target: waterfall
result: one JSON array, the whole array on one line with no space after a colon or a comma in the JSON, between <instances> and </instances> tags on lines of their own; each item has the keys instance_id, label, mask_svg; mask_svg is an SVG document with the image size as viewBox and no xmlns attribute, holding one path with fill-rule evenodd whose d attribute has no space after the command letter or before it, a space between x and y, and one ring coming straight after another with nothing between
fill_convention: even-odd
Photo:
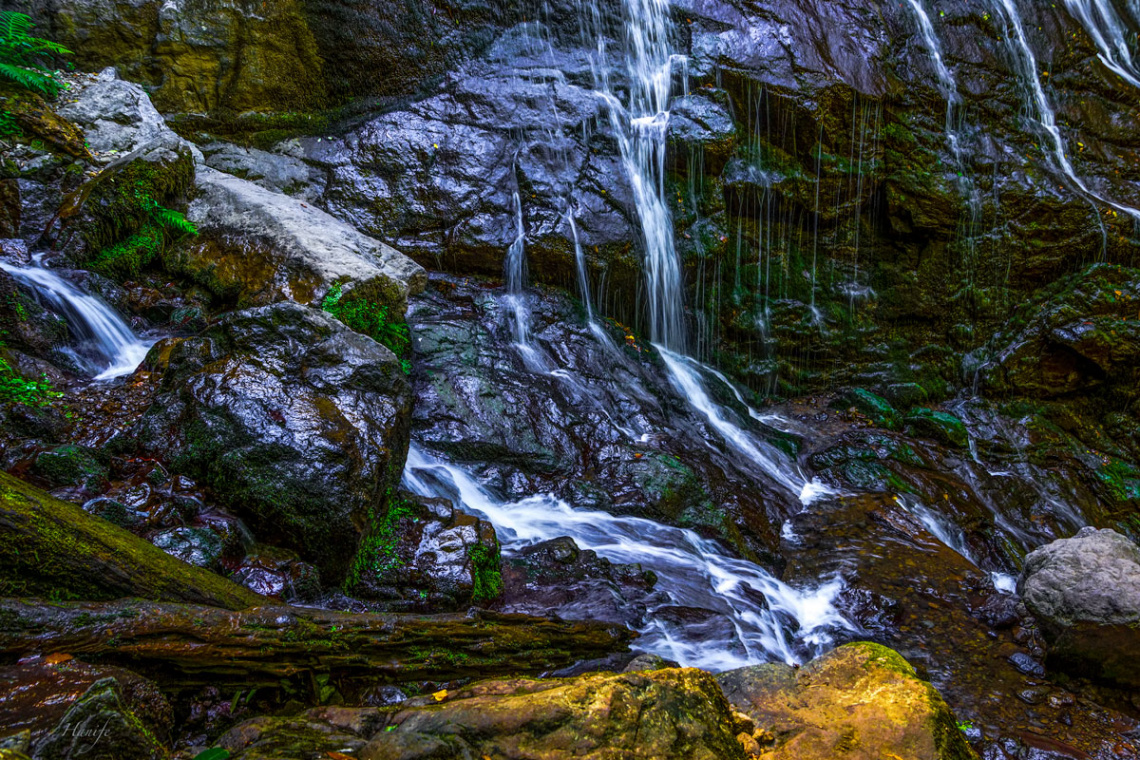
<instances>
[{"instance_id":1,"label":"waterfall","mask_svg":"<svg viewBox=\"0 0 1140 760\"><path fill-rule=\"evenodd\" d=\"M589 282L584 252L582 248L573 214L568 206L566 216L571 233L574 248L580 295L586 310L588 323L593 324L594 318L589 289Z\"/></svg>"},{"instance_id":2,"label":"waterfall","mask_svg":"<svg viewBox=\"0 0 1140 760\"><path fill-rule=\"evenodd\" d=\"M807 505L818 499L836 493L817 480L809 478L777 449L751 435L727 418L724 410L710 398L696 370L700 365L694 360L676 354L657 344L657 349L665 363L671 381L680 396L696 409L723 438L729 447L741 454L750 462L758 466L764 473L800 499L802 504ZM729 385L753 418L759 420L760 416L744 403L743 399L722 374L715 374Z\"/></svg>"},{"instance_id":3,"label":"waterfall","mask_svg":"<svg viewBox=\"0 0 1140 760\"><path fill-rule=\"evenodd\" d=\"M132 373L144 359L153 341L140 340L117 313L99 298L82 292L37 262L36 266L25 268L0 263L0 268L32 292L39 303L65 319L71 334L78 342L66 351L86 373L93 375L95 380L107 380Z\"/></svg>"},{"instance_id":4,"label":"waterfall","mask_svg":"<svg viewBox=\"0 0 1140 760\"><path fill-rule=\"evenodd\" d=\"M819 653L832 644L835 632L856 630L832 604L843 587L839 578L829 579L816 588L794 589L756 565L728 554L718 544L691 531L643 519L575 508L551 495L535 495L516 502L505 502L495 497L462 468L433 459L413 443L404 474L404 486L420 496L450 498L464 511L485 517L496 527L504 552L549 539L569 536L583 549L595 551L601 557L617 563L637 563L657 574L656 592L665 596L663 603L649 610L634 647L690 666L720 671L776 659L792 664ZM653 614L662 608L679 606L711 611L726 621L724 639L710 639L708 633L695 634L685 627L669 625Z\"/></svg>"},{"instance_id":5,"label":"waterfall","mask_svg":"<svg viewBox=\"0 0 1140 760\"><path fill-rule=\"evenodd\" d=\"M959 138L954 125L954 111L960 99L954 77L945 63L942 54L941 46L930 19L921 0L908 0L918 22L919 30L930 53L941 88L946 101L946 122L945 129L950 148L956 159L961 160L961 148Z\"/></svg>"},{"instance_id":6,"label":"waterfall","mask_svg":"<svg viewBox=\"0 0 1140 760\"><path fill-rule=\"evenodd\" d=\"M669 51L670 7L668 0L623 0L626 28L626 70L629 82L629 100L624 105L611 89L604 36L600 27L597 8L591 7L589 17L583 12L583 25L596 35L598 54L594 62L595 85L599 95L608 108L610 122L617 140L624 169L629 179L640 224L644 248L644 265L651 340L675 350L684 350L683 286L680 262L674 246L672 222L665 196L665 139L669 116L668 105L674 77L674 66L685 59Z\"/></svg>"},{"instance_id":7,"label":"waterfall","mask_svg":"<svg viewBox=\"0 0 1140 760\"><path fill-rule=\"evenodd\" d=\"M1055 168L1065 176L1076 191L1090 200L1102 202L1140 222L1140 210L1113 201L1092 192L1077 175L1066 153L1064 141L1056 121L1054 112L1046 96L1039 77L1037 60L1028 42L1015 0L995 0L1006 20L1009 30L1006 36L1011 55L1020 76L1029 87L1039 126L1048 137Z\"/></svg>"},{"instance_id":8,"label":"waterfall","mask_svg":"<svg viewBox=\"0 0 1140 760\"><path fill-rule=\"evenodd\" d=\"M525 232L520 195L517 189L513 194L513 201L516 220L516 237L509 247L505 263L506 301L513 315L513 328L515 342L522 346L528 346L529 330L529 309L525 301L526 270L525 251Z\"/></svg>"},{"instance_id":9,"label":"waterfall","mask_svg":"<svg viewBox=\"0 0 1140 760\"><path fill-rule=\"evenodd\" d=\"M1136 34L1129 30L1129 19L1123 18L1112 0L1065 0L1065 4L1070 13L1084 28L1097 48L1100 61L1110 70L1131 86L1140 88L1140 62L1134 54ZM1140 25L1140 5L1134 2L1125 7L1134 16L1131 20L1134 25Z\"/></svg>"}]
</instances>

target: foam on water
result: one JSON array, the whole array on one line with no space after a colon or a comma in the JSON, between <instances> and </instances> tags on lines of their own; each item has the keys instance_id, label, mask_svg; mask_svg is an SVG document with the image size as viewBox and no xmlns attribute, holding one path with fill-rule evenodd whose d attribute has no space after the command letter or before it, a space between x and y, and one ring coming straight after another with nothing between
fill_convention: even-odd
<instances>
[{"instance_id":1,"label":"foam on water","mask_svg":"<svg viewBox=\"0 0 1140 760\"><path fill-rule=\"evenodd\" d=\"M826 578L816 587L796 589L785 584L756 564L731 556L716 542L690 531L635 517L617 516L601 511L578 509L551 495L541 494L512 502L498 499L460 467L435 459L413 443L404 474L404 486L419 495L450 498L461 510L488 518L496 528L505 551L567 535L580 546L616 563L636 563L658 574L657 591L665 596L665 602L649 611L635 648L678 661L683 665L718 671L765 661L799 662L831 646L836 632L856 630L838 611L833 602L844 586L840 578ZM654 613L664 607L685 607L708 611L724 622L711 634L708 628L677 625Z\"/></svg>"}]
</instances>

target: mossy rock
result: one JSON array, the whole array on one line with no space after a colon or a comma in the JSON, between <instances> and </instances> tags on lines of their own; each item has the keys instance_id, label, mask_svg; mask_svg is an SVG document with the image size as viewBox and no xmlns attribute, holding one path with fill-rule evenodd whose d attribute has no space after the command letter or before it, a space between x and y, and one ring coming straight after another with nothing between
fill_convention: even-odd
<instances>
[{"instance_id":1,"label":"mossy rock","mask_svg":"<svg viewBox=\"0 0 1140 760\"><path fill-rule=\"evenodd\" d=\"M716 677L732 705L755 722L758 738L765 744L763 757L773 760L840 760L844 758L905 758L909 760L976 760L976 756L966 741L951 710L933 686L917 676L913 667L896 651L871 642L856 642L839 647L798 669L782 664L765 664L722 673Z\"/></svg>"},{"instance_id":2,"label":"mossy rock","mask_svg":"<svg viewBox=\"0 0 1140 760\"><path fill-rule=\"evenodd\" d=\"M874 424L891 429L898 426L899 416L896 410L887 400L876 394L861 388L853 388L842 394L833 401L832 407L845 410L852 409L870 419Z\"/></svg>"},{"instance_id":3,"label":"mossy rock","mask_svg":"<svg viewBox=\"0 0 1140 760\"><path fill-rule=\"evenodd\" d=\"M229 609L240 609L265 602L264 598L210 572L183 563L128 532L86 512L77 505L60 500L7 474L0 473L0 533L6 538L0 544L0 594L98 600L134 597L215 605Z\"/></svg>"},{"instance_id":4,"label":"mossy rock","mask_svg":"<svg viewBox=\"0 0 1140 760\"><path fill-rule=\"evenodd\" d=\"M82 486L94 489L108 478L107 462L105 453L87 447L68 444L37 454L30 471L53 487L64 486Z\"/></svg>"},{"instance_id":5,"label":"mossy rock","mask_svg":"<svg viewBox=\"0 0 1140 760\"><path fill-rule=\"evenodd\" d=\"M63 215L74 219L70 222L86 244L81 265L120 280L134 276L157 259L166 244L168 235L161 219L161 211L180 204L193 184L195 173L193 157L187 148L170 142L146 146L111 166L68 199Z\"/></svg>"},{"instance_id":6,"label":"mossy rock","mask_svg":"<svg viewBox=\"0 0 1140 760\"><path fill-rule=\"evenodd\" d=\"M949 446L964 449L969 447L969 433L964 423L957 417L949 413L936 411L925 408L919 408L911 412L905 419L908 430L912 434L933 439Z\"/></svg>"}]
</instances>

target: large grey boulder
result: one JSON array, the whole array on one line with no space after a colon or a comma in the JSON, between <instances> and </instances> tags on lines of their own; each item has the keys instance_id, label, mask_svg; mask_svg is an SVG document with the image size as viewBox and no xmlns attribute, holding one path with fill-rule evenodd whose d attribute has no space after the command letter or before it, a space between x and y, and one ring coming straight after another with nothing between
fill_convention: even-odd
<instances>
[{"instance_id":1,"label":"large grey boulder","mask_svg":"<svg viewBox=\"0 0 1140 760\"><path fill-rule=\"evenodd\" d=\"M185 143L169 127L140 85L120 79L115 68L109 67L93 77L77 77L72 84L72 88L61 96L62 104L56 109L60 116L73 122L82 128L88 144L95 153L130 153L156 141Z\"/></svg>"},{"instance_id":2,"label":"large grey boulder","mask_svg":"<svg viewBox=\"0 0 1140 760\"><path fill-rule=\"evenodd\" d=\"M359 293L391 307L393 316L403 317L408 295L420 292L426 284L426 272L408 257L304 201L207 167L201 167L196 176L195 195L186 217L197 226L199 235L166 255L166 267L193 277L213 290L235 298L242 305L262 305L286 299L308 304L319 303L334 283L345 283L345 289L364 288Z\"/></svg>"},{"instance_id":3,"label":"large grey boulder","mask_svg":"<svg viewBox=\"0 0 1140 760\"><path fill-rule=\"evenodd\" d=\"M389 498L400 478L409 442L412 396L410 383L396 357L385 346L352 331L322 311L288 301L229 314L198 337L156 347L151 358L156 365L167 354L162 391L135 429L140 449L209 486L222 504L245 521L260 540L292 549L319 568L323 578L336 584L346 575L362 531L387 510Z\"/></svg>"},{"instance_id":4,"label":"large grey boulder","mask_svg":"<svg viewBox=\"0 0 1140 760\"><path fill-rule=\"evenodd\" d=\"M1086 527L1072 538L1057 540L1028 554L1019 584L1019 590L1026 605L1038 621L1050 644L1050 661L1063 668L1140 688L1140 549L1127 538L1111 530Z\"/></svg>"}]
</instances>

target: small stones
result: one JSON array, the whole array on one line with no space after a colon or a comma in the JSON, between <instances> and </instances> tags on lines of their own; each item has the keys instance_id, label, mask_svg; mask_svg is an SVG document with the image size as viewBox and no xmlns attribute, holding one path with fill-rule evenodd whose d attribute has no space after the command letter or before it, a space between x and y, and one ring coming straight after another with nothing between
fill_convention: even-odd
<instances>
[{"instance_id":1,"label":"small stones","mask_svg":"<svg viewBox=\"0 0 1140 760\"><path fill-rule=\"evenodd\" d=\"M1046 671L1042 664L1025 653L1021 652L1017 652L1007 658L1009 663L1022 674L1038 677L1044 677Z\"/></svg>"}]
</instances>

